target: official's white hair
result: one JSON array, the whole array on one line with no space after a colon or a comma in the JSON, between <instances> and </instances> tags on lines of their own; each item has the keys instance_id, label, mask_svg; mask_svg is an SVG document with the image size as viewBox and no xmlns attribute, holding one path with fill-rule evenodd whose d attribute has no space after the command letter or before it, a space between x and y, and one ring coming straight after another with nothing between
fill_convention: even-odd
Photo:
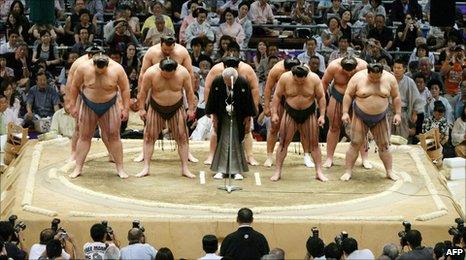
<instances>
[{"instance_id":1,"label":"official's white hair","mask_svg":"<svg viewBox=\"0 0 466 260\"><path fill-rule=\"evenodd\" d=\"M237 70L231 67L227 68L222 72L223 79L224 78L230 79L232 76L233 78L234 83L236 81L238 77L238 73Z\"/></svg>"}]
</instances>

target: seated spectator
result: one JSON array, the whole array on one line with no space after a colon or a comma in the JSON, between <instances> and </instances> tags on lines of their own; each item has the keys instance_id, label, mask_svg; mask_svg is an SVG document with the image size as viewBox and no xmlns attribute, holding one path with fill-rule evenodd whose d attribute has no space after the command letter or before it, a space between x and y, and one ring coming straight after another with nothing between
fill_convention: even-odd
<instances>
[{"instance_id":1,"label":"seated spectator","mask_svg":"<svg viewBox=\"0 0 466 260\"><path fill-rule=\"evenodd\" d=\"M455 148L455 152L458 157L466 158L466 106L464 106L462 116L457 119L456 120L453 126L452 133L451 132L452 139L452 143Z\"/></svg>"},{"instance_id":2,"label":"seated spectator","mask_svg":"<svg viewBox=\"0 0 466 260\"><path fill-rule=\"evenodd\" d=\"M90 11L96 19L100 21L104 21L104 13L103 2L100 0L85 0L85 8Z\"/></svg>"},{"instance_id":3,"label":"seated spectator","mask_svg":"<svg viewBox=\"0 0 466 260\"><path fill-rule=\"evenodd\" d=\"M126 50L127 45L131 43L135 45L139 45L139 43L135 36L130 29L129 31L128 29L128 25L127 21L123 18L120 19L116 21L115 20L115 25L114 32L110 33L109 37L106 41L110 48L110 49L114 49L120 52L121 53L125 52Z\"/></svg>"},{"instance_id":4,"label":"seated spectator","mask_svg":"<svg viewBox=\"0 0 466 260\"><path fill-rule=\"evenodd\" d=\"M328 28L322 31L321 35L322 41L322 51L326 52L330 52L336 49L336 47L338 44L338 40L342 35L342 33L340 29L340 20L336 17L332 17L328 19L327 24Z\"/></svg>"},{"instance_id":5,"label":"seated spectator","mask_svg":"<svg viewBox=\"0 0 466 260\"><path fill-rule=\"evenodd\" d=\"M156 26L155 21L156 23L156 17L160 15L162 15L164 19L165 23L165 26L169 29L174 32L175 31L173 23L170 17L162 13L163 7L162 3L159 2L159 1L155 1L151 3L151 10L153 14L153 15L147 18L144 23L141 29L142 35L146 35L148 30Z\"/></svg>"},{"instance_id":6,"label":"seated spectator","mask_svg":"<svg viewBox=\"0 0 466 260\"><path fill-rule=\"evenodd\" d=\"M243 208L238 211L237 222L239 226L238 230L226 236L221 246L220 255L225 256L231 257L235 259L240 259L253 258L258 259L264 255L269 253L269 248L268 243L264 235L259 232L255 231L251 226L253 219L253 212L247 208Z\"/></svg>"},{"instance_id":7,"label":"seated spectator","mask_svg":"<svg viewBox=\"0 0 466 260\"><path fill-rule=\"evenodd\" d=\"M360 12L362 11L365 6L370 6L369 1L370 0L361 0L363 1L354 4L351 10L352 13L355 20L364 20L364 16L363 19L360 19ZM366 21L367 23L367 18ZM367 13L366 14L367 16Z\"/></svg>"},{"instance_id":8,"label":"seated spectator","mask_svg":"<svg viewBox=\"0 0 466 260\"><path fill-rule=\"evenodd\" d=\"M348 56L353 54L353 52L351 48L349 48L350 43L350 39L349 39L342 35L339 39L338 42L338 50L333 51L330 55L329 58L329 63L334 60L340 58Z\"/></svg>"},{"instance_id":9,"label":"seated spectator","mask_svg":"<svg viewBox=\"0 0 466 260\"><path fill-rule=\"evenodd\" d=\"M317 41L315 38L311 37L306 40L306 45L307 51L300 54L296 57L304 64L309 64L310 60L312 56L317 56L319 59L319 71L324 72L325 70L325 60L324 56L323 56L317 52L316 51L317 45Z\"/></svg>"},{"instance_id":10,"label":"seated spectator","mask_svg":"<svg viewBox=\"0 0 466 260\"><path fill-rule=\"evenodd\" d=\"M325 258L329 260L338 260L342 258L343 253L340 247L334 242L333 242L324 247L324 252Z\"/></svg>"},{"instance_id":11,"label":"seated spectator","mask_svg":"<svg viewBox=\"0 0 466 260\"><path fill-rule=\"evenodd\" d=\"M236 17L236 22L240 24L242 26L245 36L243 43L242 48L247 48L249 42L252 35L253 31L252 23L248 16L249 8L249 3L247 2L242 1L239 5L239 13L237 19Z\"/></svg>"},{"instance_id":12,"label":"seated spectator","mask_svg":"<svg viewBox=\"0 0 466 260\"><path fill-rule=\"evenodd\" d=\"M433 129L434 128L438 128L440 133L440 142L443 146L447 143L449 136L449 126L445 117L445 107L442 101L435 101L434 104L433 112L433 116L425 117L424 122L422 128L422 132L425 133Z\"/></svg>"},{"instance_id":13,"label":"seated spectator","mask_svg":"<svg viewBox=\"0 0 466 260\"><path fill-rule=\"evenodd\" d=\"M104 259L105 251L112 247L118 249L118 244L115 239L115 235L113 231L109 234L106 227L100 223L96 223L91 227L90 232L91 237L93 241L86 243L83 247L84 255L86 259ZM112 242L107 241L107 238L111 239Z\"/></svg>"},{"instance_id":14,"label":"seated spectator","mask_svg":"<svg viewBox=\"0 0 466 260\"><path fill-rule=\"evenodd\" d=\"M321 80L324 74L322 71L320 71L321 62L319 57L317 56L312 56L307 64L312 72L318 75Z\"/></svg>"},{"instance_id":15,"label":"seated spectator","mask_svg":"<svg viewBox=\"0 0 466 260\"><path fill-rule=\"evenodd\" d=\"M112 32L114 32L115 28L116 21L119 20L126 20L125 16L124 18L125 12L126 11L120 8L117 8L114 13L114 19L106 23L103 28L103 36L105 41L109 40L109 37ZM128 31L128 35L130 35Z\"/></svg>"},{"instance_id":16,"label":"seated spectator","mask_svg":"<svg viewBox=\"0 0 466 260\"><path fill-rule=\"evenodd\" d=\"M156 257L155 255L155 260L174 260L174 258L173 254L170 249L166 247L161 247L157 252Z\"/></svg>"},{"instance_id":17,"label":"seated spectator","mask_svg":"<svg viewBox=\"0 0 466 260\"><path fill-rule=\"evenodd\" d=\"M433 71L433 64L430 58L426 57L419 59L419 72L423 74L426 77L427 81L434 79L440 83L439 88L440 86L440 91L444 92L444 83L440 74L440 73Z\"/></svg>"},{"instance_id":18,"label":"seated spectator","mask_svg":"<svg viewBox=\"0 0 466 260\"><path fill-rule=\"evenodd\" d=\"M221 7L217 8L217 11L222 14L226 11L225 10L229 8L231 10L237 11L238 13L240 2L241 4L242 0L228 0L223 2L226 2Z\"/></svg>"},{"instance_id":19,"label":"seated spectator","mask_svg":"<svg viewBox=\"0 0 466 260\"><path fill-rule=\"evenodd\" d=\"M205 41L204 42L205 45L202 53L207 56L210 57L211 60L214 60L216 55L214 50L215 50L214 46L214 42L209 40Z\"/></svg>"},{"instance_id":20,"label":"seated spectator","mask_svg":"<svg viewBox=\"0 0 466 260\"><path fill-rule=\"evenodd\" d=\"M5 143L6 143L7 126L5 118L6 117L5 112L8 108L7 98L4 95L0 90L0 152L4 152ZM3 241L0 237L0 243L4 242Z\"/></svg>"},{"instance_id":21,"label":"seated spectator","mask_svg":"<svg viewBox=\"0 0 466 260\"><path fill-rule=\"evenodd\" d=\"M306 259L315 260L320 259L324 260L325 258L324 250L325 246L324 242L320 238L315 236L310 236L312 237L309 237L306 243L307 254L305 258Z\"/></svg>"},{"instance_id":22,"label":"seated spectator","mask_svg":"<svg viewBox=\"0 0 466 260\"><path fill-rule=\"evenodd\" d=\"M192 52L191 50L190 55L192 63L193 66L198 67L201 60L207 60L211 58L207 56L203 54L202 55L203 41L199 38L194 38L191 42Z\"/></svg>"},{"instance_id":23,"label":"seated spectator","mask_svg":"<svg viewBox=\"0 0 466 260\"><path fill-rule=\"evenodd\" d=\"M121 52L118 50L114 49L110 49L108 52L109 58L118 63L121 63L122 61Z\"/></svg>"},{"instance_id":24,"label":"seated spectator","mask_svg":"<svg viewBox=\"0 0 466 260\"><path fill-rule=\"evenodd\" d=\"M308 25L313 23L313 4L307 1L303 0L298 0L292 5L291 12L291 16L296 23L301 24L306 24Z\"/></svg>"},{"instance_id":25,"label":"seated spectator","mask_svg":"<svg viewBox=\"0 0 466 260\"><path fill-rule=\"evenodd\" d=\"M141 33L139 19L137 16L133 15L133 7L128 4L122 4L118 6L118 7L123 10L123 19L124 17L127 22L130 30L138 39L141 35Z\"/></svg>"},{"instance_id":26,"label":"seated spectator","mask_svg":"<svg viewBox=\"0 0 466 260\"><path fill-rule=\"evenodd\" d=\"M73 45L71 49L72 51L78 53L80 57L81 56L85 54L85 50L93 45L93 43L89 41L89 32L87 28L81 28L79 32L79 42L77 42Z\"/></svg>"},{"instance_id":27,"label":"seated spectator","mask_svg":"<svg viewBox=\"0 0 466 260\"><path fill-rule=\"evenodd\" d=\"M351 260L352 259L356 260L363 259L367 259L367 260L375 258L372 252L368 249L366 249L358 250L358 245L357 241L353 238L349 238L343 239L341 246L345 259Z\"/></svg>"},{"instance_id":28,"label":"seated spectator","mask_svg":"<svg viewBox=\"0 0 466 260\"><path fill-rule=\"evenodd\" d=\"M355 26L362 26L362 29L361 29L355 33L355 37L354 38L358 40L364 40L369 38L369 32L374 29L375 29L375 16L373 12L367 12L365 16L364 17L364 23L359 22L355 23Z\"/></svg>"},{"instance_id":29,"label":"seated spectator","mask_svg":"<svg viewBox=\"0 0 466 260\"><path fill-rule=\"evenodd\" d=\"M369 3L369 5L364 6L364 7L359 14L359 17L356 17L360 20L364 20L363 19L366 15L368 12L372 12L375 16L380 15L382 15L385 19L386 15L386 12L381 0L370 0Z\"/></svg>"},{"instance_id":30,"label":"seated spectator","mask_svg":"<svg viewBox=\"0 0 466 260\"><path fill-rule=\"evenodd\" d=\"M272 23L274 19L274 15L272 11L272 8L270 4L268 4L268 0L256 0L250 5L249 16L253 24L261 24Z\"/></svg>"},{"instance_id":31,"label":"seated spectator","mask_svg":"<svg viewBox=\"0 0 466 260\"><path fill-rule=\"evenodd\" d=\"M459 41L456 36L452 35L447 39L447 43L445 47L440 49L440 53L436 64L442 65L445 61L447 58L447 56L452 57L452 55L450 55L450 52L455 52L455 48L458 44Z\"/></svg>"},{"instance_id":32,"label":"seated spectator","mask_svg":"<svg viewBox=\"0 0 466 260\"><path fill-rule=\"evenodd\" d=\"M33 53L32 62L35 63L40 59L43 59L45 62L49 71L53 72L56 65L60 64L61 60L58 51L57 44L53 43L51 37L50 33L47 31L40 31L40 43L33 49Z\"/></svg>"},{"instance_id":33,"label":"seated spectator","mask_svg":"<svg viewBox=\"0 0 466 260\"><path fill-rule=\"evenodd\" d=\"M126 259L130 260L131 259L148 259L150 260L156 258L157 251L149 244L145 243L144 239L144 235L142 230L138 228L133 228L128 231L128 239L129 245L121 249L120 254L121 252L120 259L124 260Z\"/></svg>"},{"instance_id":34,"label":"seated spectator","mask_svg":"<svg viewBox=\"0 0 466 260\"><path fill-rule=\"evenodd\" d=\"M188 4L189 6L189 1L187 1L182 4L182 6L180 15L180 19L184 19L185 17L189 15L189 9ZM207 10L208 9L206 3L203 2L205 1L199 0L192 0L195 1L197 4L197 6L201 7Z\"/></svg>"},{"instance_id":35,"label":"seated spectator","mask_svg":"<svg viewBox=\"0 0 466 260\"><path fill-rule=\"evenodd\" d=\"M408 231L406 235L407 246L408 252L407 252L403 254L398 258L399 260L418 259L432 259L433 255L433 249L429 247L426 247L422 246L422 238L421 233L417 230L412 230Z\"/></svg>"},{"instance_id":36,"label":"seated spectator","mask_svg":"<svg viewBox=\"0 0 466 260\"><path fill-rule=\"evenodd\" d=\"M394 260L399 256L399 250L397 245L392 243L388 244L387 244L383 247L383 251L382 255L389 257L389 259Z\"/></svg>"},{"instance_id":37,"label":"seated spectator","mask_svg":"<svg viewBox=\"0 0 466 260\"><path fill-rule=\"evenodd\" d=\"M10 9L11 5L13 2L13 0L1 0L0 3L0 20L4 21L7 20L8 13Z\"/></svg>"},{"instance_id":38,"label":"seated spectator","mask_svg":"<svg viewBox=\"0 0 466 260\"><path fill-rule=\"evenodd\" d=\"M232 41L235 41L231 37L227 35L223 35L219 40L219 47L217 52L215 56L214 63L216 63L220 62L223 57L228 54L228 47Z\"/></svg>"},{"instance_id":39,"label":"seated spectator","mask_svg":"<svg viewBox=\"0 0 466 260\"><path fill-rule=\"evenodd\" d=\"M70 45L74 44L75 43L74 38L74 29L79 22L80 18L80 11L85 8L85 1L83 0L75 0L74 7L73 5L71 16L67 16L64 27L65 35L65 44ZM70 40L71 37L74 40Z\"/></svg>"},{"instance_id":40,"label":"seated spectator","mask_svg":"<svg viewBox=\"0 0 466 260\"><path fill-rule=\"evenodd\" d=\"M392 62L392 56L384 49L379 41L374 39L369 39L365 52L361 57L369 63L376 62L382 58L384 58L390 65Z\"/></svg>"},{"instance_id":41,"label":"seated spectator","mask_svg":"<svg viewBox=\"0 0 466 260\"><path fill-rule=\"evenodd\" d=\"M208 12L204 9L200 7L196 9L193 15L196 19L193 23L188 26L186 30L186 36L185 34L186 40L186 48L191 48L191 43L192 39L196 38L200 38L204 40L207 40L214 41L215 38L214 31L210 25L206 20Z\"/></svg>"},{"instance_id":42,"label":"seated spectator","mask_svg":"<svg viewBox=\"0 0 466 260\"><path fill-rule=\"evenodd\" d=\"M429 100L433 97L432 96L429 90L426 86L426 80L425 76L421 73L417 73L412 76L415 82L421 98L422 98L427 105L428 101Z\"/></svg>"},{"instance_id":43,"label":"seated spectator","mask_svg":"<svg viewBox=\"0 0 466 260\"><path fill-rule=\"evenodd\" d=\"M284 260L285 258L285 251L283 249L279 248L273 248L270 252L269 254L275 258L272 259L279 260Z\"/></svg>"},{"instance_id":44,"label":"seated spectator","mask_svg":"<svg viewBox=\"0 0 466 260\"><path fill-rule=\"evenodd\" d=\"M419 4L417 0L395 0L391 3L390 18L391 22L403 22L404 19L406 15L411 14L413 17L413 19L419 19L419 20L423 18L422 8L420 4Z\"/></svg>"},{"instance_id":45,"label":"seated spectator","mask_svg":"<svg viewBox=\"0 0 466 260\"><path fill-rule=\"evenodd\" d=\"M450 105L454 108L460 97L460 86L464 79L463 77L464 53L462 46L456 46L452 51L451 49L449 56L447 56L445 61L442 65L440 72L444 79L445 92L444 97L449 101Z\"/></svg>"},{"instance_id":46,"label":"seated spectator","mask_svg":"<svg viewBox=\"0 0 466 260\"><path fill-rule=\"evenodd\" d=\"M139 68L140 66L140 62L138 58L138 52L136 44L130 43L126 46L126 50L124 53L122 61L122 65L125 69L128 68L132 67L135 68Z\"/></svg>"},{"instance_id":47,"label":"seated spectator","mask_svg":"<svg viewBox=\"0 0 466 260\"><path fill-rule=\"evenodd\" d=\"M434 110L435 102L440 101L442 102L445 109L444 113L447 121L448 125L452 125L454 121L453 111L451 106L447 99L440 95L441 92L440 87L441 82L435 79L431 79L427 84L427 86L432 96L431 100L427 100L427 109L426 107L427 112L425 116L426 118L428 117L432 117L434 113L433 114Z\"/></svg>"},{"instance_id":48,"label":"seated spectator","mask_svg":"<svg viewBox=\"0 0 466 260\"><path fill-rule=\"evenodd\" d=\"M342 33L342 36L350 40L348 41L351 42L352 36L352 26L351 22L352 18L352 15L350 10L344 10L341 15L340 25L340 29Z\"/></svg>"},{"instance_id":49,"label":"seated spectator","mask_svg":"<svg viewBox=\"0 0 466 260\"><path fill-rule=\"evenodd\" d=\"M23 125L25 127L29 127L34 126L34 122L40 119L44 119L48 117L51 119L54 113L59 110L59 96L57 92L54 87L48 85L46 74L43 72L39 72L36 77L37 81L37 85L33 86L28 92L27 109L27 113Z\"/></svg>"},{"instance_id":50,"label":"seated spectator","mask_svg":"<svg viewBox=\"0 0 466 260\"><path fill-rule=\"evenodd\" d=\"M15 234L14 226L8 221L0 221L0 242L4 241L3 242L3 248L6 252L6 255L8 258L21 260L26 259L27 254L25 249L24 240L24 235L22 230ZM11 241L14 235L16 235L19 241L18 245Z\"/></svg>"},{"instance_id":51,"label":"seated spectator","mask_svg":"<svg viewBox=\"0 0 466 260\"><path fill-rule=\"evenodd\" d=\"M55 43L59 41L61 41L61 39L64 34L64 30L62 26L57 21L53 24L35 24L30 28L29 33L33 36L35 40L34 45L40 44L41 40L41 34L40 36L41 31L48 31L51 37L51 42Z\"/></svg>"},{"instance_id":52,"label":"seated spectator","mask_svg":"<svg viewBox=\"0 0 466 260\"><path fill-rule=\"evenodd\" d=\"M78 59L80 55L79 54L72 51L63 55L63 59L67 61L65 65L62 69L58 77L59 90L60 94L60 95L64 95L65 91L65 86L67 82L68 74L70 68L73 63Z\"/></svg>"},{"instance_id":53,"label":"seated spectator","mask_svg":"<svg viewBox=\"0 0 466 260\"><path fill-rule=\"evenodd\" d=\"M433 250L434 254L434 258L435 260L444 259L446 248L447 250L445 243L441 242L440 242L436 244Z\"/></svg>"},{"instance_id":54,"label":"seated spectator","mask_svg":"<svg viewBox=\"0 0 466 260\"><path fill-rule=\"evenodd\" d=\"M7 61L6 66L11 68L14 72L14 80L17 81L19 86L25 86L29 82L29 78L31 69L31 62L28 56L28 45L24 42L18 42L14 53L9 53L4 55Z\"/></svg>"},{"instance_id":55,"label":"seated spectator","mask_svg":"<svg viewBox=\"0 0 466 260\"><path fill-rule=\"evenodd\" d=\"M50 258L49 253L51 253L49 246L49 241L58 241L60 247L55 248L61 252L56 254L58 255L54 257L60 257L66 260L71 258L75 255L74 248L75 243L68 234L61 232L57 235L54 230L48 228L41 231L40 236L40 241L38 244L34 244L31 248L29 252L29 260L36 259L40 259L40 257L46 255L43 253L47 253L47 257ZM64 245L64 247L61 246Z\"/></svg>"},{"instance_id":56,"label":"seated spectator","mask_svg":"<svg viewBox=\"0 0 466 260\"><path fill-rule=\"evenodd\" d=\"M390 50L393 44L393 34L392 29L388 28L386 25L386 20L384 15L378 14L375 18L375 28L370 31L368 36L369 38L373 38L379 41L380 42L382 47L386 50ZM378 0L371 0L371 2L374 1L380 1Z\"/></svg>"},{"instance_id":57,"label":"seated spectator","mask_svg":"<svg viewBox=\"0 0 466 260\"><path fill-rule=\"evenodd\" d=\"M418 56L417 47L423 45L427 46L427 41L425 37L420 36L415 39L415 44L416 48L414 48L410 56L410 60L413 61L423 59L421 58L417 58L416 60L416 56ZM435 68L433 67L435 64L435 57L433 52L428 51L426 54L428 57L432 65L431 69L433 70ZM427 48L427 50L429 50L428 47Z\"/></svg>"},{"instance_id":58,"label":"seated spectator","mask_svg":"<svg viewBox=\"0 0 466 260\"><path fill-rule=\"evenodd\" d=\"M15 47L20 36L18 31L10 31L8 36L8 40L7 42L0 45L0 54L10 53L14 53L15 51Z\"/></svg>"},{"instance_id":59,"label":"seated spectator","mask_svg":"<svg viewBox=\"0 0 466 260\"><path fill-rule=\"evenodd\" d=\"M185 33L187 26L195 21L195 19L193 15L194 11L197 9L198 5L196 0L189 0L191 1L187 1L188 5L189 14L185 17L183 19L179 32L179 37L178 37L180 44L185 44Z\"/></svg>"},{"instance_id":60,"label":"seated spectator","mask_svg":"<svg viewBox=\"0 0 466 260\"><path fill-rule=\"evenodd\" d=\"M236 18L238 15L237 11L228 8L223 12L221 21L225 22L221 23L217 30L216 34L216 38L219 39L224 35L228 35L232 37L240 46L242 46L245 38L245 34L242 26L237 21L236 23Z\"/></svg>"},{"instance_id":61,"label":"seated spectator","mask_svg":"<svg viewBox=\"0 0 466 260\"><path fill-rule=\"evenodd\" d=\"M426 57L429 57L429 50L427 45L425 44L421 44L417 46L415 50L416 50L415 54L414 56L410 56L409 62L416 61L416 60L419 61L419 59Z\"/></svg>"},{"instance_id":62,"label":"seated spectator","mask_svg":"<svg viewBox=\"0 0 466 260\"><path fill-rule=\"evenodd\" d=\"M76 125L76 119L72 117L69 113L68 109L65 106L54 113L52 119L50 128L50 132L59 135L64 136L62 137L72 138L73 135L75 131ZM64 97L65 101L70 99L68 99L70 95L65 95Z\"/></svg>"},{"instance_id":63,"label":"seated spectator","mask_svg":"<svg viewBox=\"0 0 466 260\"><path fill-rule=\"evenodd\" d=\"M202 240L203 251L206 253L203 257L199 258L201 259L205 259L205 260L209 259L210 260L220 259L223 257L218 256L216 253L218 249L218 241L215 235L205 235Z\"/></svg>"},{"instance_id":64,"label":"seated spectator","mask_svg":"<svg viewBox=\"0 0 466 260\"><path fill-rule=\"evenodd\" d=\"M14 73L13 69L10 68L5 65L7 65L7 61L5 57L2 55L0 55L0 81L2 81L8 78L12 78L14 77Z\"/></svg>"},{"instance_id":65,"label":"seated spectator","mask_svg":"<svg viewBox=\"0 0 466 260\"><path fill-rule=\"evenodd\" d=\"M22 125L23 119L19 116L21 105L20 101L17 97L17 94L15 90L15 83L8 79L2 82L0 86L0 90L3 91L2 95L6 98L5 102L7 105L6 111L5 109L3 113L4 118L3 123L6 127L10 122L16 125Z\"/></svg>"},{"instance_id":66,"label":"seated spectator","mask_svg":"<svg viewBox=\"0 0 466 260\"><path fill-rule=\"evenodd\" d=\"M415 47L415 42L416 38L422 36L422 33L418 25L410 13L407 13L401 24L397 27L395 35L394 46L398 48L401 51L412 51Z\"/></svg>"},{"instance_id":67,"label":"seated spectator","mask_svg":"<svg viewBox=\"0 0 466 260\"><path fill-rule=\"evenodd\" d=\"M155 27L150 28L147 33L146 37L144 41L144 45L149 47L157 44L160 43L162 37L166 35L174 35L174 31L165 26L165 21L162 15L160 15L155 17Z\"/></svg>"},{"instance_id":68,"label":"seated spectator","mask_svg":"<svg viewBox=\"0 0 466 260\"><path fill-rule=\"evenodd\" d=\"M89 42L93 42L96 31L94 24L91 23L91 14L89 10L85 9L81 9L79 13L79 21L74 28L74 34L75 42L78 43L79 41L79 33L82 27L88 29L89 35Z\"/></svg>"},{"instance_id":69,"label":"seated spectator","mask_svg":"<svg viewBox=\"0 0 466 260\"><path fill-rule=\"evenodd\" d=\"M30 23L28 18L25 14L25 10L23 2L19 0L14 0L16 1L13 1L10 7L7 24L7 37L9 32L9 31L14 30L19 32L22 38L22 40L27 42L29 39L29 35Z\"/></svg>"},{"instance_id":70,"label":"seated spectator","mask_svg":"<svg viewBox=\"0 0 466 260\"><path fill-rule=\"evenodd\" d=\"M266 80L266 75L268 62L267 49L267 45L265 41L260 41L257 46L256 53L253 59L255 71L259 81L259 83L264 83Z\"/></svg>"},{"instance_id":71,"label":"seated spectator","mask_svg":"<svg viewBox=\"0 0 466 260\"><path fill-rule=\"evenodd\" d=\"M332 17L336 17L341 20L344 9L345 10L341 5L341 0L332 0L331 3L332 3L331 7L325 10L324 15L324 20L327 21Z\"/></svg>"}]
</instances>

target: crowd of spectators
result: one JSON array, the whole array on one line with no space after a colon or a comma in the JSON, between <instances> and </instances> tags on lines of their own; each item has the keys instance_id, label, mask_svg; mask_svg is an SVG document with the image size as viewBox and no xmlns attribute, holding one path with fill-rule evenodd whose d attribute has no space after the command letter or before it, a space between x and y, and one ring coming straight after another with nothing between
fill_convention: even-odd
<instances>
[{"instance_id":1,"label":"crowd of spectators","mask_svg":"<svg viewBox=\"0 0 466 260\"><path fill-rule=\"evenodd\" d=\"M29 248L24 246L25 241L26 223L16 221L17 217L13 215L8 221L0 221L0 259L13 259L17 260L28 259L109 259L170 260L176 257L169 248L153 246L146 238L145 229L139 220L133 221L132 226L127 233L127 242L120 241L114 230L106 220L92 225L89 232L89 241L79 246L72 235L63 228L59 226L60 220L56 218L52 221L51 226L44 229L40 232L38 241ZM398 243L388 243L381 248L382 255L376 257L370 249L362 249L355 237L350 237L345 231L335 237L334 241L327 244L319 237L319 231L316 226L311 229L312 234L303 244L303 250L304 259L330 259L341 260L358 259L401 260L410 259L435 260L442 259L449 260L464 259L466 246L466 232L463 219L455 219L456 225L445 231L452 235L451 241L438 242L433 248L424 244L421 232L412 228L409 222L403 222L404 229L398 233L400 239ZM212 234L208 234L199 239L205 254L197 258L210 260L221 259L286 259L284 250L277 247L270 249L267 239L263 234L255 230L252 226L254 220L253 213L249 208L243 208L238 211L236 221L239 228L221 240ZM177 255L176 259L186 259Z\"/></svg>"},{"instance_id":2,"label":"crowd of spectators","mask_svg":"<svg viewBox=\"0 0 466 260\"><path fill-rule=\"evenodd\" d=\"M30 6L28 0L0 0L0 97L6 104L1 112L0 134L5 134L7 124L11 122L31 128L31 139L38 134L50 131L65 136L70 134L59 129L73 129L73 122L62 108L68 70L75 59L85 53L86 48L95 44L103 45L111 58L123 65L130 79L133 101L137 94L137 83L142 58L146 49L158 43L163 35L177 35L179 43L185 45L190 52L196 80L194 88L198 103L195 120L189 123L192 140L208 140L211 124L204 114L205 103L203 96L204 80L211 67L228 54L236 53L254 68L258 77L262 94L268 72L275 63L289 56L296 56L322 78L329 61L348 55L356 55L370 62L381 62L390 72L398 62L402 64L404 77L399 77L399 81L404 111L410 111L404 130L393 128L391 133L400 135L412 143L417 143L417 135L436 127L440 128L445 157L465 156L466 139L465 124L466 81L463 28L463 17L459 9L449 15L455 19L450 26L438 26L430 20L430 1L400 0L385 3L380 0L346 1L336 0L272 2L267 0L185 1L166 0L162 1L132 0L55 0L55 20L53 24L35 23L29 18ZM252 126L255 140L265 140L270 119L262 114L262 104ZM286 37L287 26L295 26L294 37L300 39L303 47L298 49L285 49L273 39Z\"/></svg>"}]
</instances>

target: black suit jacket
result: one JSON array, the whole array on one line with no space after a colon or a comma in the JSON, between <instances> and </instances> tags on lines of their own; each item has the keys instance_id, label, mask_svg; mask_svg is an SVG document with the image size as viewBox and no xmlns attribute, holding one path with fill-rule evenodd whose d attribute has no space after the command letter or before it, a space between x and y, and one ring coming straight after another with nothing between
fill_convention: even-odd
<instances>
[{"instance_id":1,"label":"black suit jacket","mask_svg":"<svg viewBox=\"0 0 466 260\"><path fill-rule=\"evenodd\" d=\"M237 231L230 234L226 237L222 243L220 253L221 256L227 256L231 257L235 259L260 259L264 255L268 254L270 250L268 243L264 235L256 231L251 227L240 227Z\"/></svg>"},{"instance_id":2,"label":"black suit jacket","mask_svg":"<svg viewBox=\"0 0 466 260\"><path fill-rule=\"evenodd\" d=\"M405 17L404 8L402 3L401 0L394 0L392 4L390 14L390 18L393 23L393 21L404 22ZM407 12L411 14L413 18L422 19L422 7L419 5L417 0L409 0L408 6L408 10Z\"/></svg>"}]
</instances>

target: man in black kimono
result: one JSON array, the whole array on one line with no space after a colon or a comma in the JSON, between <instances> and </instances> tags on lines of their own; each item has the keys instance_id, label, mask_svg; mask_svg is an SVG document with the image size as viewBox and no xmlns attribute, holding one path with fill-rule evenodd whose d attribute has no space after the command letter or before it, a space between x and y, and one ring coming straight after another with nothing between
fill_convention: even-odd
<instances>
[{"instance_id":1,"label":"man in black kimono","mask_svg":"<svg viewBox=\"0 0 466 260\"><path fill-rule=\"evenodd\" d=\"M242 173L248 171L248 168L242 144L244 137L245 127L249 127L250 121L250 117L255 115L256 111L249 84L245 78L239 77L236 69L229 67L224 70L221 75L217 76L213 81L206 108L206 114L211 114L213 122L217 122L217 126L218 144L216 148L213 161L210 169L218 173L213 178L222 178L225 173L235 174L235 179L243 179ZM230 114L232 117L232 140L230 144ZM231 161L228 160L229 152L229 145L231 145Z\"/></svg>"}]
</instances>

